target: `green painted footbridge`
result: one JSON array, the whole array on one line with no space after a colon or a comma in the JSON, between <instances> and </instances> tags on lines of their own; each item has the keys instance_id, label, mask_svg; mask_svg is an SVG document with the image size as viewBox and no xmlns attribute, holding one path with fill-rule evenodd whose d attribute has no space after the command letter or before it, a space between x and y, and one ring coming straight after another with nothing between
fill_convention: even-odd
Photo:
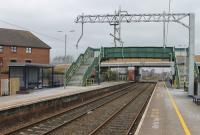
<instances>
[{"instance_id":1,"label":"green painted footbridge","mask_svg":"<svg viewBox=\"0 0 200 135\"><path fill-rule=\"evenodd\" d=\"M104 61L112 59L124 58L143 58L148 60L149 59L156 59L167 60L169 61L174 62L175 75L175 79L177 84L177 87L180 87L185 82L181 81L182 76L180 70L181 70L180 65L184 64L176 54L176 50L180 51L180 49L178 49L171 47L164 47L166 48L160 47L108 47L94 48L88 47L85 52L86 53L80 54L80 55L75 62L73 62L67 71L65 75L66 79L65 78L67 86L68 85L85 86L90 79L93 74L95 74L95 69L97 69L100 62L104 62Z\"/></svg>"}]
</instances>

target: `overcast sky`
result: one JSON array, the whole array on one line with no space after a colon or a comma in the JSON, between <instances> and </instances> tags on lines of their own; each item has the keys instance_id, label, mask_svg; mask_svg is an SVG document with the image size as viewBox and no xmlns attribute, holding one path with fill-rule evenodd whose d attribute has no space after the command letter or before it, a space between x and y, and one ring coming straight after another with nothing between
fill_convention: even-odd
<instances>
[{"instance_id":1,"label":"overcast sky","mask_svg":"<svg viewBox=\"0 0 200 135\"><path fill-rule=\"evenodd\" d=\"M74 21L77 15L83 14L112 14L121 4L122 10L128 11L128 13L161 13L165 10L168 11L168 0L0 0L0 27L5 28L10 28L21 29L18 27L4 23L4 21L24 27L31 31L46 43L52 47L51 54L51 58L57 56L64 55L64 33L60 33L56 31L65 31L67 34L67 53L76 57L80 53L84 51L88 47L113 46L113 38L108 34L114 30L109 24L85 24L84 29L84 35L79 45L78 51L75 46L75 45L80 35L81 29L81 24L75 24ZM125 24L122 24L122 38L125 46L162 46L162 30L163 26L162 23L137 23ZM193 12L196 14L196 53L200 54L200 20L200 0L172 0L171 7L172 12L184 13ZM171 46L173 45L180 46L188 45L188 30L181 25L178 24L170 23L167 44ZM72 34L68 31L75 30Z\"/></svg>"}]
</instances>

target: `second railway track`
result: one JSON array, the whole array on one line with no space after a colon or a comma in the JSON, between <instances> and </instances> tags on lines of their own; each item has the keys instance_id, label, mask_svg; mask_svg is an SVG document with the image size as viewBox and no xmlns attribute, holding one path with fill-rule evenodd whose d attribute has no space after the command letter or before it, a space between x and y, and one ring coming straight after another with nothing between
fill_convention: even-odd
<instances>
[{"instance_id":1,"label":"second railway track","mask_svg":"<svg viewBox=\"0 0 200 135\"><path fill-rule=\"evenodd\" d=\"M30 135L43 135L47 134L58 135L64 134L62 135L80 135L78 134L84 135L91 134L89 135L98 134L108 135L113 134L119 135L124 134L129 134L133 133L135 128L134 125L135 122L142 112L142 108L144 108L146 103L154 88L155 84L145 83L135 83L110 93L101 96L71 108L61 113L40 121L23 127L11 132L6 133L9 134Z\"/></svg>"},{"instance_id":2,"label":"second railway track","mask_svg":"<svg viewBox=\"0 0 200 135\"><path fill-rule=\"evenodd\" d=\"M96 98L85 102L81 104L66 110L64 112L54 115L53 116L37 122L22 127L7 133L5 134L13 134L28 135L26 134L38 135L47 134L60 127L86 114L90 111L95 109L107 103L129 92L131 86L132 88L137 87L138 84L130 84L125 87L115 91Z\"/></svg>"},{"instance_id":3,"label":"second railway track","mask_svg":"<svg viewBox=\"0 0 200 135\"><path fill-rule=\"evenodd\" d=\"M146 103L154 88L155 84L141 84L134 88L130 92L123 96L93 111L92 111L87 115L85 115L65 126L54 131L49 134L54 135L58 135L56 134L63 135L74 135L103 134L107 135L114 134L124 135L127 133L126 132L131 133L132 133L136 125L132 126L131 125L133 121L139 117L142 109L145 103ZM118 111L125 108L127 111L127 108L129 108L129 112L121 115L122 117L115 115L116 114L120 114L124 112L125 111ZM116 117L118 120L114 121ZM129 129L131 130L128 132L128 128Z\"/></svg>"}]
</instances>

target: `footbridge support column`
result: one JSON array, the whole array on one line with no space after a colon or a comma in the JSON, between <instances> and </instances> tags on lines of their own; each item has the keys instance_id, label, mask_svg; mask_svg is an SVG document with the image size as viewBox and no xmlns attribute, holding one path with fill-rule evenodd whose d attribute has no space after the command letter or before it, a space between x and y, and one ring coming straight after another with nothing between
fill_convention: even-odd
<instances>
[{"instance_id":1,"label":"footbridge support column","mask_svg":"<svg viewBox=\"0 0 200 135\"><path fill-rule=\"evenodd\" d=\"M135 69L135 82L139 82L141 78L140 70L139 66L136 66Z\"/></svg>"}]
</instances>

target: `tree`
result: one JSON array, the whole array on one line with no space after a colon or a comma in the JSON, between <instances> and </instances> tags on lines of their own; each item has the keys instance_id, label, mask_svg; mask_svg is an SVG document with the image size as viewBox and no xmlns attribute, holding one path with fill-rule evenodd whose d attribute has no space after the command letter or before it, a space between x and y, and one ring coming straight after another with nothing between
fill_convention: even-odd
<instances>
[{"instance_id":1,"label":"tree","mask_svg":"<svg viewBox=\"0 0 200 135\"><path fill-rule=\"evenodd\" d=\"M108 70L107 69L106 76L106 80L109 81L113 81L117 80L118 76L116 75L118 75L116 71Z\"/></svg>"},{"instance_id":2,"label":"tree","mask_svg":"<svg viewBox=\"0 0 200 135\"><path fill-rule=\"evenodd\" d=\"M67 55L66 58L63 56L57 56L53 58L52 63L53 64L71 64L73 62L74 58L73 56L69 55Z\"/></svg>"}]
</instances>

